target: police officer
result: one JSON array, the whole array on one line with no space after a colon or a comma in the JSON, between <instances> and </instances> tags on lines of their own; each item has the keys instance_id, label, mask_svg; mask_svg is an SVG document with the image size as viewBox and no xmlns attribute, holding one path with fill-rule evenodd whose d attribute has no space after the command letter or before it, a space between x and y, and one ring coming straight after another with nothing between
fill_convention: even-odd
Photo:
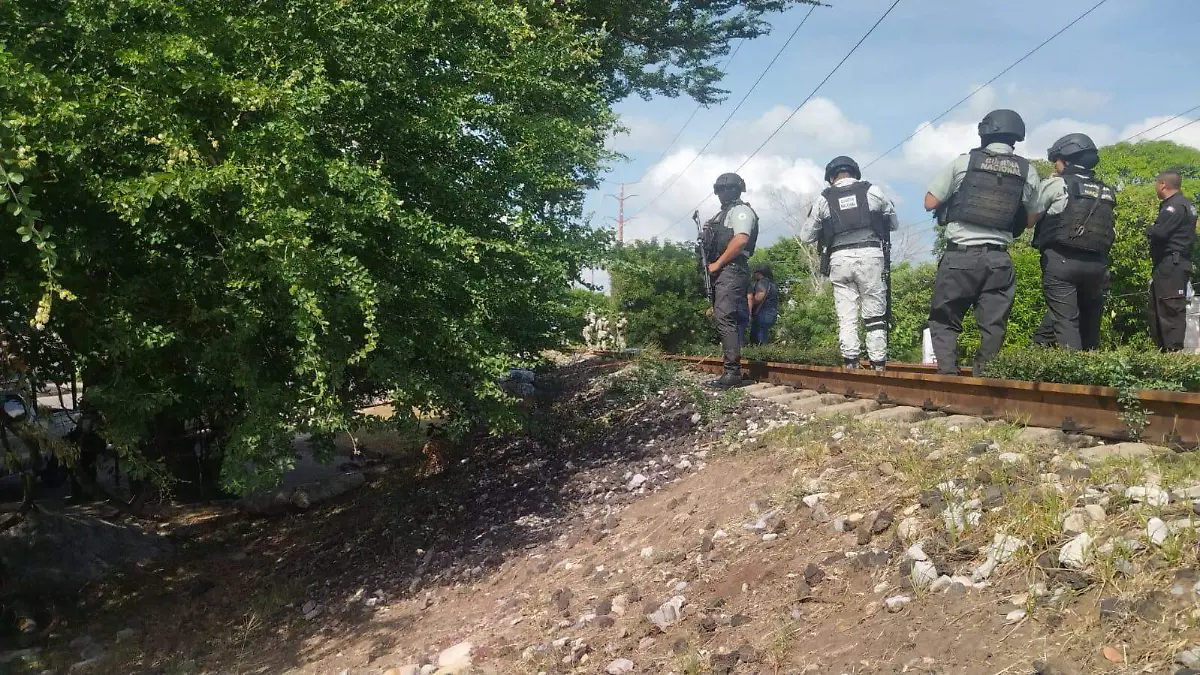
<instances>
[{"instance_id":1,"label":"police officer","mask_svg":"<svg viewBox=\"0 0 1200 675\"><path fill-rule=\"evenodd\" d=\"M826 165L825 179L830 185L814 201L800 232L801 241L818 244L822 257L822 273L828 276L834 288L834 297L839 326L839 346L846 368L858 368L860 353L859 326L860 310L866 333L867 353L875 370L884 370L887 358L888 304L888 274L890 247L890 232L899 228L893 204L877 186L862 180L859 166L851 157L839 156Z\"/></svg>"},{"instance_id":2,"label":"police officer","mask_svg":"<svg viewBox=\"0 0 1200 675\"><path fill-rule=\"evenodd\" d=\"M1191 256L1197 222L1196 208L1181 192L1182 184L1181 175L1175 171L1164 171L1157 176L1155 186L1157 194L1161 201L1157 219L1146 231L1153 265L1150 305L1152 314L1151 333L1156 345L1164 351L1181 351L1184 343L1186 311L1186 288L1191 272Z\"/></svg>"},{"instance_id":3,"label":"police officer","mask_svg":"<svg viewBox=\"0 0 1200 675\"><path fill-rule=\"evenodd\" d=\"M718 387L727 388L744 384L741 372L741 336L739 332L739 315L748 314L747 299L749 280L749 258L753 253L758 235L758 216L749 204L740 199L747 187L744 181L737 173L724 173L714 182L714 192L722 204L720 211L705 223L703 229L704 250L714 289L714 316L722 344L724 361L724 375L710 384Z\"/></svg>"},{"instance_id":4,"label":"police officer","mask_svg":"<svg viewBox=\"0 0 1200 675\"><path fill-rule=\"evenodd\" d=\"M1033 245L1041 251L1042 284L1047 310L1041 326L1033 337L1033 343L1045 345L1056 344L1071 351L1096 349L1099 345L1101 320L1107 287L1108 268L1107 257L1115 238L1116 191L1097 179L1094 170L1099 161L1098 151L1091 138L1081 133L1072 133L1061 138L1047 150L1048 160L1054 165L1055 175L1041 182L1030 223L1036 224Z\"/></svg>"},{"instance_id":5,"label":"police officer","mask_svg":"<svg viewBox=\"0 0 1200 675\"><path fill-rule=\"evenodd\" d=\"M1027 214L1033 210L1038 186L1037 172L1026 159L1013 153L1015 144L1025 138L1025 126L1021 117L1012 110L1001 109L989 112L977 126L982 146L956 158L931 181L924 202L925 209L937 213L939 225L945 226L946 249L937 267L928 324L940 374L958 374L957 341L965 312L972 307L981 333L981 344L975 360L976 371L999 352L1005 338L1007 322L1015 296L1015 272L1007 246L1027 227Z\"/></svg>"}]
</instances>

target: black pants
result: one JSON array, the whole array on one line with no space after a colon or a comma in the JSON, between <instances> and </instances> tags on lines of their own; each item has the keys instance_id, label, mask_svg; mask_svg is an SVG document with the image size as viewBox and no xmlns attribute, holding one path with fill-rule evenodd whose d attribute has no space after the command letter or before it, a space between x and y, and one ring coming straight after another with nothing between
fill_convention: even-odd
<instances>
[{"instance_id":1,"label":"black pants","mask_svg":"<svg viewBox=\"0 0 1200 675\"><path fill-rule=\"evenodd\" d=\"M981 333L981 345L975 360L976 374L980 367L998 353L1004 342L1008 317L1011 311L1015 295L1015 271L1008 251L998 250L971 249L966 251L948 250L940 260L935 280L928 323L939 372L943 374L957 374L957 339L962 329L962 318L968 309L972 308Z\"/></svg>"},{"instance_id":2,"label":"black pants","mask_svg":"<svg viewBox=\"0 0 1200 675\"><path fill-rule=\"evenodd\" d=\"M1056 345L1072 351L1097 349L1100 341L1100 329L1108 282L1107 259L1103 256L1075 251L1047 249L1041 255L1042 287L1047 309L1044 319L1032 338L1033 343L1049 346Z\"/></svg>"},{"instance_id":3,"label":"black pants","mask_svg":"<svg viewBox=\"0 0 1200 675\"><path fill-rule=\"evenodd\" d=\"M1150 328L1155 344L1164 351L1179 351L1183 349L1186 325L1186 288L1191 272L1191 260L1176 255L1172 255L1154 263L1150 293L1150 307L1151 315Z\"/></svg>"},{"instance_id":4,"label":"black pants","mask_svg":"<svg viewBox=\"0 0 1200 675\"><path fill-rule=\"evenodd\" d=\"M745 260L741 259L725 266L714 277L714 317L723 348L724 368L726 373L740 374L741 342L738 321L739 313L747 312L747 299L749 275L749 269Z\"/></svg>"}]
</instances>

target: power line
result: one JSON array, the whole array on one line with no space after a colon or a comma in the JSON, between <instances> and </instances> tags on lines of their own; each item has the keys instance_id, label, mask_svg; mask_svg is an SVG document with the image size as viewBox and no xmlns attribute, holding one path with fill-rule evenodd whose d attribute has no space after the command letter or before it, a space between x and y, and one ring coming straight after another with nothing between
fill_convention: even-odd
<instances>
[{"instance_id":1,"label":"power line","mask_svg":"<svg viewBox=\"0 0 1200 675\"><path fill-rule=\"evenodd\" d=\"M1151 141L1156 141L1173 134L1195 123L1200 122L1200 118L1197 118L1173 130L1156 137Z\"/></svg>"},{"instance_id":2,"label":"power line","mask_svg":"<svg viewBox=\"0 0 1200 675\"><path fill-rule=\"evenodd\" d=\"M693 111L671 140L664 149L660 155L650 166L656 165L664 159L683 133L703 107L703 104L697 104ZM733 51L723 64L718 68L723 72L727 69L729 65L745 43L747 38L742 38L735 47Z\"/></svg>"},{"instance_id":3,"label":"power line","mask_svg":"<svg viewBox=\"0 0 1200 675\"><path fill-rule=\"evenodd\" d=\"M638 211L635 215L639 214L647 210L659 199L679 180L720 134L760 83L767 73L776 62L818 6L814 4L809 9L801 21L792 32L741 99L717 129L684 168L673 176L662 190L648 203Z\"/></svg>"},{"instance_id":4,"label":"power line","mask_svg":"<svg viewBox=\"0 0 1200 675\"><path fill-rule=\"evenodd\" d=\"M895 0L889 7L860 39L808 95L771 133L742 163L735 172L740 170L767 145L840 69L865 41L894 9L899 4L900 0ZM707 195L690 210L695 211L713 195ZM659 233L664 232L683 220L688 215L684 215Z\"/></svg>"},{"instance_id":5,"label":"power line","mask_svg":"<svg viewBox=\"0 0 1200 675\"><path fill-rule=\"evenodd\" d=\"M925 129L931 126L991 84L1033 55L1050 42L1082 20L1109 0L1099 0L1096 4L1004 69L985 83L981 85L932 120L923 124L905 138L862 167L865 170L897 149Z\"/></svg>"},{"instance_id":6,"label":"power line","mask_svg":"<svg viewBox=\"0 0 1200 675\"><path fill-rule=\"evenodd\" d=\"M1200 108L1200 104L1198 104L1191 108L1173 116L1148 128L1119 141L1118 143L1128 142L1137 137L1161 127Z\"/></svg>"}]
</instances>

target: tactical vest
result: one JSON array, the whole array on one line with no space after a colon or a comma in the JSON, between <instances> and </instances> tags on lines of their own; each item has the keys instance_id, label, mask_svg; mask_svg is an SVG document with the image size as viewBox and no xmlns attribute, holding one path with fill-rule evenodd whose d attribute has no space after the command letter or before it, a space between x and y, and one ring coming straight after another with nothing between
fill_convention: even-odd
<instances>
[{"instance_id":1,"label":"tactical vest","mask_svg":"<svg viewBox=\"0 0 1200 675\"><path fill-rule=\"evenodd\" d=\"M1026 224L1017 222L1020 215L1029 164L1027 159L1014 154L1001 154L981 148L970 152L967 172L945 211L944 222L958 221L972 225L1011 232L1019 232Z\"/></svg>"},{"instance_id":2,"label":"tactical vest","mask_svg":"<svg viewBox=\"0 0 1200 675\"><path fill-rule=\"evenodd\" d=\"M1116 197L1113 189L1091 176L1065 174L1061 177L1066 183L1068 190L1068 202L1063 212L1045 218L1042 225L1045 233L1039 242L1039 247L1057 246L1107 255L1115 239L1115 213Z\"/></svg>"},{"instance_id":3,"label":"tactical vest","mask_svg":"<svg viewBox=\"0 0 1200 675\"><path fill-rule=\"evenodd\" d=\"M729 213L735 206L742 205L750 207L750 204L739 199L724 205L720 211L706 222L704 226L704 247L706 258L710 264L718 260L728 247L734 236L734 231L725 223ZM750 234L749 240L743 250L744 255L748 258L753 255L759 231L757 218Z\"/></svg>"},{"instance_id":4,"label":"tactical vest","mask_svg":"<svg viewBox=\"0 0 1200 675\"><path fill-rule=\"evenodd\" d=\"M882 224L881 214L870 211L868 191L872 185L866 181L858 181L843 187L832 186L823 190L822 195L828 204L830 215L821 221L822 233L822 241L830 245L849 243L882 242L888 230Z\"/></svg>"}]
</instances>

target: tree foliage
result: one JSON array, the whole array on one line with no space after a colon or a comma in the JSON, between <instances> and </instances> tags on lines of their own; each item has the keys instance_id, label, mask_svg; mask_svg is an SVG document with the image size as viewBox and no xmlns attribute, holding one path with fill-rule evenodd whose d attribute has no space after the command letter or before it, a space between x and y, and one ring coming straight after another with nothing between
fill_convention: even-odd
<instances>
[{"instance_id":1,"label":"tree foliage","mask_svg":"<svg viewBox=\"0 0 1200 675\"><path fill-rule=\"evenodd\" d=\"M584 18L582 24L601 38L602 51L597 67L606 80L604 91L611 101L636 93L646 99L655 94L674 96L685 93L705 105L721 101L727 92L717 86L724 75L713 61L729 53L731 42L737 39L752 39L769 33L771 28L764 15L783 11L796 5L821 3L816 0L580 0L571 4Z\"/></svg>"},{"instance_id":2,"label":"tree foliage","mask_svg":"<svg viewBox=\"0 0 1200 675\"><path fill-rule=\"evenodd\" d=\"M675 351L686 345L701 343L710 344L716 340L712 320L705 315L709 305L704 297L703 280L694 249L689 245L652 240L648 242L637 241L617 249L610 264L611 288L618 310L626 315L629 322L627 340L630 345L654 344L667 351Z\"/></svg>"},{"instance_id":3,"label":"tree foliage","mask_svg":"<svg viewBox=\"0 0 1200 675\"><path fill-rule=\"evenodd\" d=\"M324 438L355 423L355 409L380 397L393 399L397 410L438 408L467 418L499 410L504 398L493 383L509 356L538 349L552 337L554 303L605 243L580 220L582 190L593 184L607 157L602 143L615 123L601 70L604 44L579 18L550 2L293 0L249 4L224 0L15 0L0 7L7 42L0 46L0 159L9 202L0 231L5 319L23 315L61 339L87 387L84 400L103 414L103 432L142 475L160 473L165 441L190 424L215 430L227 487L241 492L274 480L293 458L292 437L298 430ZM8 321L11 332L31 333L21 322Z\"/></svg>"}]
</instances>

